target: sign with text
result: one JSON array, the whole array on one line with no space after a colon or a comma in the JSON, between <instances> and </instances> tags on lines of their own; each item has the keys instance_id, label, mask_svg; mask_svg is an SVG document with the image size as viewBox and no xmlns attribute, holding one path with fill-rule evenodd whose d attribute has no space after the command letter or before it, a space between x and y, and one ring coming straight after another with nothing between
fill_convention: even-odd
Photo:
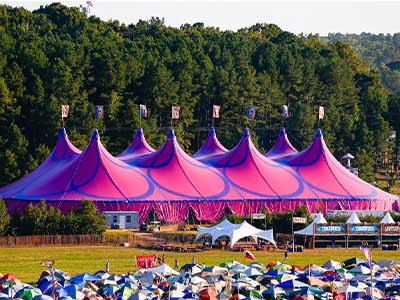
<instances>
[{"instance_id":1,"label":"sign with text","mask_svg":"<svg viewBox=\"0 0 400 300\"><path fill-rule=\"evenodd\" d=\"M337 235L344 234L346 233L346 226L343 224L315 224L314 227L314 231L317 236L318 234L325 235L335 234Z\"/></svg>"},{"instance_id":2,"label":"sign with text","mask_svg":"<svg viewBox=\"0 0 400 300\"><path fill-rule=\"evenodd\" d=\"M387 235L400 235L400 225L394 224L381 224L382 232L382 234Z\"/></svg>"},{"instance_id":3,"label":"sign with text","mask_svg":"<svg viewBox=\"0 0 400 300\"><path fill-rule=\"evenodd\" d=\"M376 224L368 224L364 225L358 224L351 224L349 227L348 233L351 234L379 234L380 228L380 226Z\"/></svg>"}]
</instances>

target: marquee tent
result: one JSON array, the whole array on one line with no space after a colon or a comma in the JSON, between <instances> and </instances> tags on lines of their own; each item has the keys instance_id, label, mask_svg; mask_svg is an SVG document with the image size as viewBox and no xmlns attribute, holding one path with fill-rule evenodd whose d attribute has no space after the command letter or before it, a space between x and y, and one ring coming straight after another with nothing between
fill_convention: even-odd
<instances>
[{"instance_id":1,"label":"marquee tent","mask_svg":"<svg viewBox=\"0 0 400 300\"><path fill-rule=\"evenodd\" d=\"M155 151L147 142L144 135L143 130L142 128L139 128L133 141L124 151L117 156L117 158L127 163L128 163L133 159L139 156L151 153Z\"/></svg>"},{"instance_id":2,"label":"marquee tent","mask_svg":"<svg viewBox=\"0 0 400 300\"><path fill-rule=\"evenodd\" d=\"M358 217L356 213L353 211L350 216L348 220L347 219L346 224L360 224L361 222Z\"/></svg>"},{"instance_id":3,"label":"marquee tent","mask_svg":"<svg viewBox=\"0 0 400 300\"><path fill-rule=\"evenodd\" d=\"M57 207L63 210L68 210L72 207L77 205L82 199L90 199L94 201L99 209L103 211L128 210L135 210L147 216L148 211L143 211L144 207L132 202L132 200L144 199L149 195L157 194L157 190L153 185L141 171L128 165L109 154L102 144L97 130L95 130L89 143L83 152L73 160L51 172L45 174L34 180L12 195L8 197L14 199L7 201L7 205L12 212L26 205L28 201L37 201L44 200L49 203L55 203Z\"/></svg>"},{"instance_id":4,"label":"marquee tent","mask_svg":"<svg viewBox=\"0 0 400 300\"><path fill-rule=\"evenodd\" d=\"M211 222L221 218L227 209L238 215L248 215L259 212L265 207L270 211L283 211L294 208L299 205L306 205L311 212L322 210L334 209L339 206L349 210L389 210L398 209L398 197L384 192L362 180L345 169L332 155L326 145L319 129L311 145L303 151L273 160L261 154L252 143L249 130L245 129L242 138L236 146L229 151L220 147L214 130L210 130L209 139L213 140L214 146L204 147L201 153L208 153L206 164L186 154L178 144L173 129L170 130L165 144L155 152L145 141L143 131L139 129L132 144L120 157L129 157L128 164L110 154L101 143L97 129L93 134L89 143L82 153L70 143L64 129L61 129L57 143L52 153L46 161L30 174L12 184L1 189L0 194L6 201L11 212L24 207L30 202L43 200L64 210L68 210L76 205L83 199L93 199L100 211L139 211L141 223L153 209L161 221L178 222L186 220L191 209L195 219Z\"/></svg>"},{"instance_id":5,"label":"marquee tent","mask_svg":"<svg viewBox=\"0 0 400 300\"><path fill-rule=\"evenodd\" d=\"M327 224L327 222L321 212L319 212L311 223L305 228L294 232L294 234L301 235L305 235L312 236L314 233L314 224Z\"/></svg>"},{"instance_id":6,"label":"marquee tent","mask_svg":"<svg viewBox=\"0 0 400 300\"><path fill-rule=\"evenodd\" d=\"M283 157L285 157L298 152L292 145L288 138L286 133L285 128L280 128L279 135L278 139L274 145L265 155L267 157L273 159L279 159Z\"/></svg>"},{"instance_id":7,"label":"marquee tent","mask_svg":"<svg viewBox=\"0 0 400 300\"><path fill-rule=\"evenodd\" d=\"M233 224L226 219L218 224L214 226L210 227L198 227L198 233L195 240L196 241L205 236L210 235L213 243L220 238L224 236L229 237L230 241L230 247L232 247L240 240L246 237L259 238L265 239L275 245L276 244L273 238L273 229L267 230L263 230L259 229L244 221L240 224Z\"/></svg>"},{"instance_id":8,"label":"marquee tent","mask_svg":"<svg viewBox=\"0 0 400 300\"><path fill-rule=\"evenodd\" d=\"M15 182L0 189L0 194L4 199L13 198L20 191L42 177L47 176L51 176L52 173L58 170L77 158L80 155L81 151L74 146L69 140L65 128L60 128L57 139L56 144L48 158L40 165L34 170L30 173Z\"/></svg>"},{"instance_id":9,"label":"marquee tent","mask_svg":"<svg viewBox=\"0 0 400 300\"><path fill-rule=\"evenodd\" d=\"M207 161L210 157L227 152L228 151L219 141L216 135L215 130L214 128L211 128L207 137L205 141L201 147L197 152L192 155L192 157L197 159L201 161Z\"/></svg>"},{"instance_id":10,"label":"marquee tent","mask_svg":"<svg viewBox=\"0 0 400 300\"><path fill-rule=\"evenodd\" d=\"M392 217L390 213L391 212L387 212L380 222L382 224L394 224L395 222Z\"/></svg>"}]
</instances>

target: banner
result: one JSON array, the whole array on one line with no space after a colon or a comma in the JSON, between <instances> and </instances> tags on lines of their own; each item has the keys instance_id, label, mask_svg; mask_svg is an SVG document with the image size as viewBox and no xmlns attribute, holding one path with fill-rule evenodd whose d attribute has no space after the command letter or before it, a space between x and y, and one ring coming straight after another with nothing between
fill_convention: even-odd
<instances>
[{"instance_id":1,"label":"banner","mask_svg":"<svg viewBox=\"0 0 400 300\"><path fill-rule=\"evenodd\" d=\"M173 105L172 108L172 119L179 119L180 115L180 106Z\"/></svg>"},{"instance_id":2,"label":"banner","mask_svg":"<svg viewBox=\"0 0 400 300\"><path fill-rule=\"evenodd\" d=\"M148 113L146 105L141 104L139 105L140 113L140 118L146 118L148 117Z\"/></svg>"},{"instance_id":3,"label":"banner","mask_svg":"<svg viewBox=\"0 0 400 300\"><path fill-rule=\"evenodd\" d=\"M156 261L157 257L155 256L136 256L136 264L139 269L150 268L155 267L156 265Z\"/></svg>"},{"instance_id":4,"label":"banner","mask_svg":"<svg viewBox=\"0 0 400 300\"><path fill-rule=\"evenodd\" d=\"M213 105L213 118L219 118L220 106L218 105Z\"/></svg>"},{"instance_id":5,"label":"banner","mask_svg":"<svg viewBox=\"0 0 400 300\"><path fill-rule=\"evenodd\" d=\"M256 107L254 106L249 106L247 109L247 111L246 116L250 119L254 120L255 119L256 111Z\"/></svg>"},{"instance_id":6,"label":"banner","mask_svg":"<svg viewBox=\"0 0 400 300\"><path fill-rule=\"evenodd\" d=\"M103 119L104 117L104 106L100 105L96 105L96 113L95 115L96 119Z\"/></svg>"},{"instance_id":7,"label":"banner","mask_svg":"<svg viewBox=\"0 0 400 300\"><path fill-rule=\"evenodd\" d=\"M87 6L89 7L93 7L93 2L91 1L86 1Z\"/></svg>"},{"instance_id":8,"label":"banner","mask_svg":"<svg viewBox=\"0 0 400 300\"><path fill-rule=\"evenodd\" d=\"M323 119L324 117L324 107L323 106L319 106L319 119Z\"/></svg>"},{"instance_id":9,"label":"banner","mask_svg":"<svg viewBox=\"0 0 400 300\"><path fill-rule=\"evenodd\" d=\"M61 104L61 108L62 118L67 118L69 113L69 105L67 105L63 104L62 106Z\"/></svg>"},{"instance_id":10,"label":"banner","mask_svg":"<svg viewBox=\"0 0 400 300\"><path fill-rule=\"evenodd\" d=\"M282 117L286 119L289 118L288 107L287 105L283 105L282 108Z\"/></svg>"},{"instance_id":11,"label":"banner","mask_svg":"<svg viewBox=\"0 0 400 300\"><path fill-rule=\"evenodd\" d=\"M307 224L307 218L301 217L293 217L293 223L296 224Z\"/></svg>"}]
</instances>

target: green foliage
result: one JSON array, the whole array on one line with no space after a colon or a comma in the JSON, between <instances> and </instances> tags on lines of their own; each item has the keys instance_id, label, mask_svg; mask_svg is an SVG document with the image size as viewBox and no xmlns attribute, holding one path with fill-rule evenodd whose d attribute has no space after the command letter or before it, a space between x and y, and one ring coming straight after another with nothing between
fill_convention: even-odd
<instances>
[{"instance_id":1,"label":"green foliage","mask_svg":"<svg viewBox=\"0 0 400 300\"><path fill-rule=\"evenodd\" d=\"M281 105L288 103L291 117L285 123L294 146L302 150L312 139L317 122L318 105L326 106L326 116L321 123L326 141L337 158L348 152L356 154L355 163L359 165L362 177L372 182L370 167L394 151L386 141L397 119L388 111L388 99L378 74L371 71L351 47L341 42L323 43L318 36L295 35L282 30L274 24L259 24L233 32L205 26L200 23L183 25L180 29L165 26L163 20L156 18L127 26L116 21L104 22L94 16L88 17L75 8L68 8L56 2L32 12L19 8L0 5L0 166L0 187L18 179L41 163L54 144L61 124L60 104L70 104L70 114L65 123L71 141L81 149L86 146L88 138L94 127L98 128L104 144L115 155L126 148L139 124L138 104L146 104L150 116L141 122L149 143L155 148L163 144L167 130L171 123L171 104L181 105L181 118L173 122L177 137L185 151L192 153L197 150L212 123L212 104L221 104L221 119L215 119L214 125L222 143L229 148L236 145L245 126L250 127L254 143L262 152L271 148L281 125ZM105 120L94 120L94 105L105 105ZM247 105L256 105L256 120L248 120L244 117ZM395 106L397 102L392 99L390 105ZM399 39L395 34L393 44Z\"/></svg>"},{"instance_id":2,"label":"green foliage","mask_svg":"<svg viewBox=\"0 0 400 300\"><path fill-rule=\"evenodd\" d=\"M46 205L45 201L43 201L37 205L30 203L24 212L18 212L12 215L10 223L9 233L15 235L45 235L68 234L101 234L105 232L106 228L106 217L102 214L98 212L96 207L92 201L84 200L79 207L75 208L68 214L64 214L58 209L54 207ZM1 211L1 202L0 204L0 213Z\"/></svg>"},{"instance_id":3,"label":"green foliage","mask_svg":"<svg viewBox=\"0 0 400 300\"><path fill-rule=\"evenodd\" d=\"M7 232L10 220L10 219L5 202L1 199L0 200L0 236L5 234Z\"/></svg>"}]
</instances>

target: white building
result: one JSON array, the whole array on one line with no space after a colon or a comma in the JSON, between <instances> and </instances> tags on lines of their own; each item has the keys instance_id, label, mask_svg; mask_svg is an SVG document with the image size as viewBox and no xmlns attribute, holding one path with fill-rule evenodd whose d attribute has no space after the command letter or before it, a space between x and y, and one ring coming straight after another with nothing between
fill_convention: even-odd
<instances>
[{"instance_id":1,"label":"white building","mask_svg":"<svg viewBox=\"0 0 400 300\"><path fill-rule=\"evenodd\" d=\"M139 226L139 212L133 211L106 211L102 213L107 217L107 224L112 228L114 228L118 227L122 229L138 228Z\"/></svg>"}]
</instances>

